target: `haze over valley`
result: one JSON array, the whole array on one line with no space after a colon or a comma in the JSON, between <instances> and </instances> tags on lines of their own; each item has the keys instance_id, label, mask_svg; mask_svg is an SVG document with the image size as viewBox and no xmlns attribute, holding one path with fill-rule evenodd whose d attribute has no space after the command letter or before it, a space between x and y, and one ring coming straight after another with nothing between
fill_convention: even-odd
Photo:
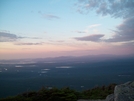
<instances>
[{"instance_id":1,"label":"haze over valley","mask_svg":"<svg viewBox=\"0 0 134 101\"><path fill-rule=\"evenodd\" d=\"M0 84L0 97L4 97L19 94L23 92L24 92L41 89L41 87L56 87L60 88L69 87L78 91L80 91L84 90L98 86L107 85L113 83L120 84L128 81L132 81L134 77L134 67L133 69L134 63L134 57L132 56L120 56L122 57L116 56L109 56L111 55L106 56L102 55L104 56L93 56L73 57L63 57L51 58L39 59L35 59L7 60L1 60L0 63L0 79L1 83Z\"/></svg>"}]
</instances>

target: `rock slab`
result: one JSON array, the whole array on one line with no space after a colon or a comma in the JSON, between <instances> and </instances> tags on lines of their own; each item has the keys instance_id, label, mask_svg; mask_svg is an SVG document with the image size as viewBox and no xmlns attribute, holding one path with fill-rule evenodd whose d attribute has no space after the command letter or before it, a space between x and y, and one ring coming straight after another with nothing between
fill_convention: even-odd
<instances>
[{"instance_id":1,"label":"rock slab","mask_svg":"<svg viewBox=\"0 0 134 101\"><path fill-rule=\"evenodd\" d=\"M115 86L114 93L115 94L108 95L106 99L106 101L134 101L134 80L133 82L129 82L119 85Z\"/></svg>"},{"instance_id":2,"label":"rock slab","mask_svg":"<svg viewBox=\"0 0 134 101\"><path fill-rule=\"evenodd\" d=\"M106 101L104 100L90 100L79 99L79 100L76 101Z\"/></svg>"}]
</instances>

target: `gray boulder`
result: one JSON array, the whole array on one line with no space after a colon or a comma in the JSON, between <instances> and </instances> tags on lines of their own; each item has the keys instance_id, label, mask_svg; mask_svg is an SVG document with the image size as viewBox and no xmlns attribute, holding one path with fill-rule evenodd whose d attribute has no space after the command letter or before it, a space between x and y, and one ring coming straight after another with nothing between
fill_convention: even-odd
<instances>
[{"instance_id":1,"label":"gray boulder","mask_svg":"<svg viewBox=\"0 0 134 101\"><path fill-rule=\"evenodd\" d=\"M114 92L114 100L117 101L134 101L134 82L127 82L127 83L119 85L116 86Z\"/></svg>"},{"instance_id":2,"label":"gray boulder","mask_svg":"<svg viewBox=\"0 0 134 101\"><path fill-rule=\"evenodd\" d=\"M107 96L106 101L134 101L134 80L133 82L129 82L119 85L115 86L114 93L114 94Z\"/></svg>"},{"instance_id":3,"label":"gray boulder","mask_svg":"<svg viewBox=\"0 0 134 101\"><path fill-rule=\"evenodd\" d=\"M106 97L106 101L114 101L114 94L111 94Z\"/></svg>"}]
</instances>

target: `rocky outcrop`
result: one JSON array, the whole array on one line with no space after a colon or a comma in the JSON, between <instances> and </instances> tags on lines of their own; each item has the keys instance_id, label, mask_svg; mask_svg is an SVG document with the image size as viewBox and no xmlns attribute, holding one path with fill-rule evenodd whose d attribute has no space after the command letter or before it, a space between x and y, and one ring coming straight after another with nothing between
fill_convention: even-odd
<instances>
[{"instance_id":1,"label":"rocky outcrop","mask_svg":"<svg viewBox=\"0 0 134 101\"><path fill-rule=\"evenodd\" d=\"M114 94L111 94L106 97L106 101L114 101Z\"/></svg>"},{"instance_id":2,"label":"rocky outcrop","mask_svg":"<svg viewBox=\"0 0 134 101\"><path fill-rule=\"evenodd\" d=\"M106 101L134 101L134 80L133 82L129 82L119 85L115 86L114 93L115 94L108 95L106 99Z\"/></svg>"},{"instance_id":3,"label":"rocky outcrop","mask_svg":"<svg viewBox=\"0 0 134 101\"><path fill-rule=\"evenodd\" d=\"M106 101L104 100L89 100L79 99L81 100L76 100L79 101Z\"/></svg>"},{"instance_id":4,"label":"rocky outcrop","mask_svg":"<svg viewBox=\"0 0 134 101\"><path fill-rule=\"evenodd\" d=\"M134 81L132 82L128 82L123 84L117 85L116 85L114 90L114 94L111 94L107 96L105 100L88 100L80 99L77 101L134 101Z\"/></svg>"}]
</instances>

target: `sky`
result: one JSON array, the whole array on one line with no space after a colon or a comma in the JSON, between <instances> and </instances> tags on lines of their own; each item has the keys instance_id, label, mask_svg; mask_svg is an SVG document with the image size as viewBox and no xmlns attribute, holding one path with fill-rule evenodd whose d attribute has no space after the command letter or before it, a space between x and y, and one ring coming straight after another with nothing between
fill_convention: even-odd
<instances>
[{"instance_id":1,"label":"sky","mask_svg":"<svg viewBox=\"0 0 134 101\"><path fill-rule=\"evenodd\" d=\"M118 55L134 55L134 0L0 0L0 59L10 59L33 58L44 58L49 57L68 56L72 56L95 55L107 54Z\"/></svg>"}]
</instances>

